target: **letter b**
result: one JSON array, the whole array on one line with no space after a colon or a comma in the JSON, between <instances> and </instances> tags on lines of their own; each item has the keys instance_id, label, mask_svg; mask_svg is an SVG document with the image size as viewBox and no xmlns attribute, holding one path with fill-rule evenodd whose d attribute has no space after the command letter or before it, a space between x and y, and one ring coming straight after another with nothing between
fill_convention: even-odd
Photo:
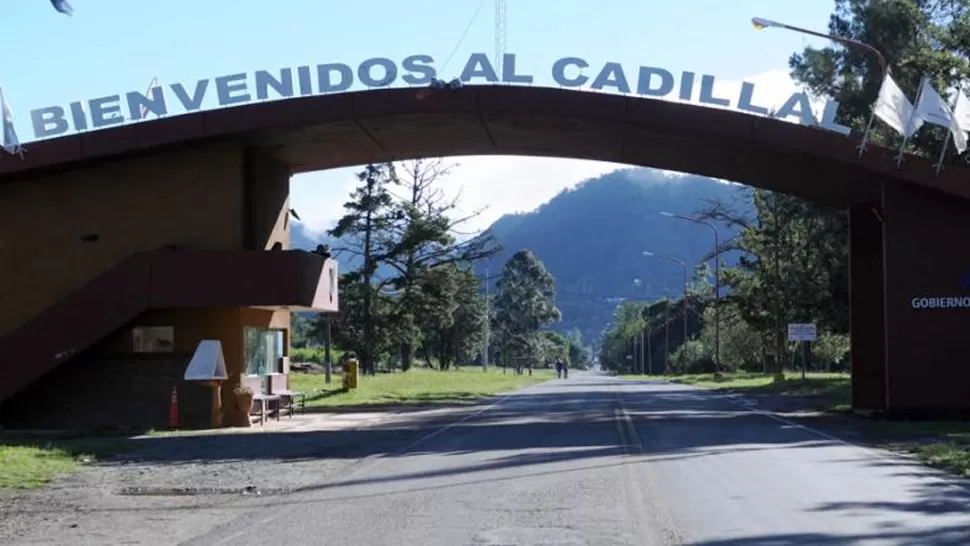
<instances>
[{"instance_id":1,"label":"letter b","mask_svg":"<svg viewBox=\"0 0 970 546\"><path fill-rule=\"evenodd\" d=\"M52 106L50 107L36 109L31 111L31 116L35 138L41 138L59 135L69 131L69 126L68 122L65 118L65 109L59 106Z\"/></svg>"}]
</instances>

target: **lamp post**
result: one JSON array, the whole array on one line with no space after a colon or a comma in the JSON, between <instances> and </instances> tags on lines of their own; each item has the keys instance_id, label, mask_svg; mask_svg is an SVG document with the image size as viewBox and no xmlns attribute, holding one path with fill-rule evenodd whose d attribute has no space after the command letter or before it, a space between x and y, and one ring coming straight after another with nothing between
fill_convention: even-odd
<instances>
[{"instance_id":1,"label":"lamp post","mask_svg":"<svg viewBox=\"0 0 970 546\"><path fill-rule=\"evenodd\" d=\"M889 66L884 56L878 49L871 45L857 40L833 34L827 34L813 31L758 17L753 17L751 21L756 30L761 30L768 28L778 28L830 40L851 47L861 49L875 56L879 63L881 72L880 77L880 85L884 82L889 73ZM864 151L875 116L875 108L873 108L859 150L860 158Z\"/></svg>"},{"instance_id":2,"label":"lamp post","mask_svg":"<svg viewBox=\"0 0 970 546\"><path fill-rule=\"evenodd\" d=\"M688 330L687 302L688 290L688 272L687 264L681 260L667 256L654 253L650 251L644 251L642 255L649 257L653 257L675 263L681 267L683 276L683 294L682 298L683 312L683 338L682 345L687 342Z\"/></svg>"},{"instance_id":3,"label":"lamp post","mask_svg":"<svg viewBox=\"0 0 970 546\"><path fill-rule=\"evenodd\" d=\"M714 366L715 371L714 373L715 377L720 377L720 311L719 296L720 280L719 273L720 267L719 252L720 248L719 241L719 232L716 225L711 222L666 212L661 212L662 215L694 223L708 226L712 231L714 235L715 284L714 289L715 331Z\"/></svg>"}]
</instances>

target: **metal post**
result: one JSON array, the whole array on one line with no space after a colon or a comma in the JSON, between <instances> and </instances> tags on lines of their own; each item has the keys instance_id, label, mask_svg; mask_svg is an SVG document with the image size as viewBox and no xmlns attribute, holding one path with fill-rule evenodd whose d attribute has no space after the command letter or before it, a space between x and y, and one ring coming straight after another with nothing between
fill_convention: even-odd
<instances>
[{"instance_id":1,"label":"metal post","mask_svg":"<svg viewBox=\"0 0 970 546\"><path fill-rule=\"evenodd\" d=\"M652 376L652 350L651 346L652 328L652 323L648 322L647 329L647 355L648 373Z\"/></svg>"},{"instance_id":2,"label":"metal post","mask_svg":"<svg viewBox=\"0 0 970 546\"><path fill-rule=\"evenodd\" d=\"M666 301L664 322L665 321L664 327L665 333L664 356L665 369L669 371L669 317L670 301L668 298Z\"/></svg>"},{"instance_id":3,"label":"metal post","mask_svg":"<svg viewBox=\"0 0 970 546\"><path fill-rule=\"evenodd\" d=\"M781 28L795 32L831 40L852 47L860 48L874 55L879 62L881 75L880 84L884 82L889 75L889 66L884 56L878 49L871 45L857 40L833 34L826 34L757 17L751 20L757 30L770 27ZM866 129L859 147L859 157L861 158L865 150L875 116L875 104L868 120Z\"/></svg>"},{"instance_id":4,"label":"metal post","mask_svg":"<svg viewBox=\"0 0 970 546\"><path fill-rule=\"evenodd\" d=\"M686 344L688 340L688 281L686 264L682 264L683 276L682 318L683 326L683 335L681 347L681 359L683 367L686 369Z\"/></svg>"},{"instance_id":5,"label":"metal post","mask_svg":"<svg viewBox=\"0 0 970 546\"><path fill-rule=\"evenodd\" d=\"M645 373L644 358L644 332L641 328L640 335L640 356L639 363L640 375L643 375Z\"/></svg>"},{"instance_id":6,"label":"metal post","mask_svg":"<svg viewBox=\"0 0 970 546\"><path fill-rule=\"evenodd\" d=\"M483 371L488 371L489 351L490 317L489 286L489 270L485 269L485 286L486 290L485 303L485 318L483 326Z\"/></svg>"},{"instance_id":7,"label":"metal post","mask_svg":"<svg viewBox=\"0 0 970 546\"><path fill-rule=\"evenodd\" d=\"M714 366L715 376L719 375L721 370L720 361L720 299L719 294L720 290L720 280L719 273L720 269L719 248L719 237L717 228L713 224L709 224L714 232L715 246L715 252L714 256L715 264L715 296L714 300L715 310L715 339Z\"/></svg>"},{"instance_id":8,"label":"metal post","mask_svg":"<svg viewBox=\"0 0 970 546\"><path fill-rule=\"evenodd\" d=\"M660 214L666 216L708 226L713 232L714 236L714 253L713 258L715 262L714 302L715 320L715 336L714 361L715 377L720 376L720 306L719 301L720 285L719 234L717 227L714 223L668 212L663 212Z\"/></svg>"},{"instance_id":9,"label":"metal post","mask_svg":"<svg viewBox=\"0 0 970 546\"><path fill-rule=\"evenodd\" d=\"M325 383L330 385L332 378L332 363L331 348L332 344L331 339L331 321L329 313L324 315L325 323Z\"/></svg>"}]
</instances>

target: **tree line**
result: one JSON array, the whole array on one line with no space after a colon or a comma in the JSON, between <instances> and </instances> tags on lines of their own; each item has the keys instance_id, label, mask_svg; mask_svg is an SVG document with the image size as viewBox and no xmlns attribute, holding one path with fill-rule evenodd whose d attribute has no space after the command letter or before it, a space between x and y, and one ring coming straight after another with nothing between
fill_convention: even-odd
<instances>
[{"instance_id":1,"label":"tree line","mask_svg":"<svg viewBox=\"0 0 970 546\"><path fill-rule=\"evenodd\" d=\"M848 240L848 213L775 192L744 187L733 202L708 202L695 217L737 228L737 235L705 258L718 260L725 251L735 250L741 254L736 267L722 267L719 336L717 336L713 294L703 287L711 282L708 269L700 269L689 295L677 301L625 302L616 309L611 325L604 332L599 355L603 366L620 371L640 371L645 357L657 364L657 372L713 372L713 356L719 352L721 370L780 371L785 365L809 363L819 369L848 369L852 361L849 353ZM962 88L970 75L970 0L836 0L828 32L872 45L884 55L894 79L911 98L923 76L927 76L936 89ZM792 77L815 95L831 98L841 103L839 123L849 126L857 136L865 131L883 76L879 59L863 50L834 44L828 48L807 48L788 59ZM948 132L936 127L919 133L907 143L906 152L935 159ZM787 342L788 323L816 323L819 334L810 356L804 356L796 344ZM902 138L878 122L873 124L869 141L899 149ZM967 157L951 154L946 163L967 165ZM683 336L680 321L687 316L688 334Z\"/></svg>"},{"instance_id":2,"label":"tree line","mask_svg":"<svg viewBox=\"0 0 970 546\"><path fill-rule=\"evenodd\" d=\"M439 159L369 164L357 174L358 184L344 205L344 214L327 234L339 242L333 252L342 263L360 263L356 269L340 274L340 312L332 315L321 314L311 319L295 318L293 346L297 349L322 345L328 337L339 350L355 352L364 374L375 374L380 369L410 370L416 363L443 371L457 365L498 363L520 371L539 363L584 355L580 336L564 336L543 329L562 318L555 304L555 279L531 250L519 250L507 260L500 275L486 279L476 275L474 265L502 250L489 233L462 236L462 226L482 212L461 214L458 199L447 198L442 186L454 166Z\"/></svg>"}]
</instances>

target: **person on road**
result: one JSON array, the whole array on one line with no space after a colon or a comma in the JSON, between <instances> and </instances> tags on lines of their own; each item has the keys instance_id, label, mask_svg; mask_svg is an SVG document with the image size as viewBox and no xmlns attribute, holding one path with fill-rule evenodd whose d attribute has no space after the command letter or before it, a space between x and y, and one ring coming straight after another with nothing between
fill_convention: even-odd
<instances>
[{"instance_id":1,"label":"person on road","mask_svg":"<svg viewBox=\"0 0 970 546\"><path fill-rule=\"evenodd\" d=\"M563 378L568 380L568 364L566 361L562 361Z\"/></svg>"},{"instance_id":2,"label":"person on road","mask_svg":"<svg viewBox=\"0 0 970 546\"><path fill-rule=\"evenodd\" d=\"M557 378L562 378L563 365L562 361L557 360L556 364L555 365L557 373Z\"/></svg>"}]
</instances>

